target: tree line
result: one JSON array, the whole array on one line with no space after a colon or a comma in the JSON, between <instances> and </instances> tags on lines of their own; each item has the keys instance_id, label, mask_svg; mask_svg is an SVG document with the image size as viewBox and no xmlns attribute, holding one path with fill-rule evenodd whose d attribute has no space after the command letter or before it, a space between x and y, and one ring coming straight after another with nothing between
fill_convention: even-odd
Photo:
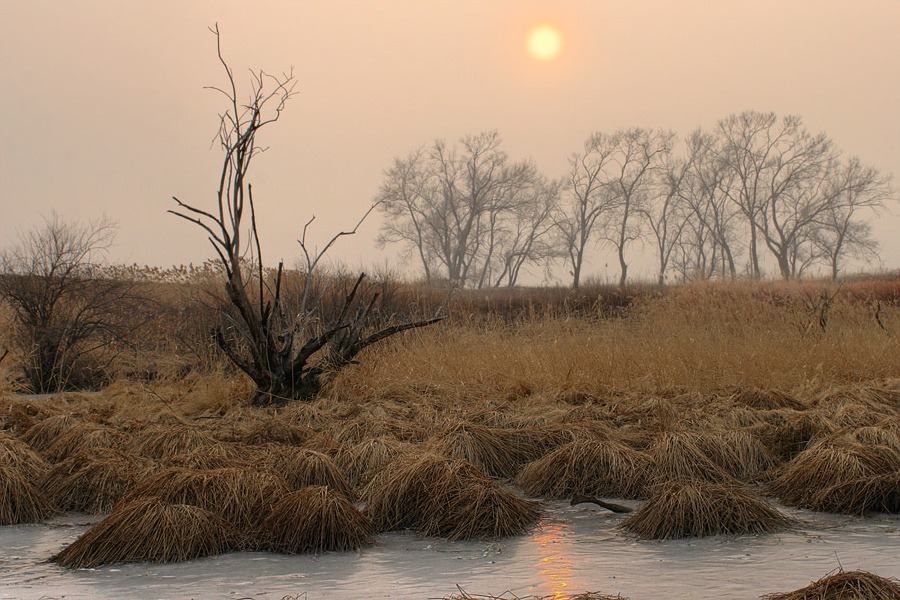
<instances>
[{"instance_id":1,"label":"tree line","mask_svg":"<svg viewBox=\"0 0 900 600\"><path fill-rule=\"evenodd\" d=\"M477 288L515 285L526 267L549 269L564 264L576 289L581 285L586 260L601 246L613 251L619 263L619 285L625 284L635 242L653 248L658 281L762 276L765 259L776 265L781 278L800 278L815 268L828 270L834 279L849 260L875 258L879 247L867 218L895 199L890 178L854 156L845 157L825 133L812 134L797 116L779 117L773 112L748 111L721 119L712 131L697 129L681 142L673 131L638 127L590 134L580 149L570 155L568 172L563 178L548 179L531 160L515 161L508 156L496 131L463 137L455 146L440 139L393 160L375 199L384 218L378 239L379 245L400 244L421 267L427 282L448 278L454 284Z\"/></svg>"}]
</instances>

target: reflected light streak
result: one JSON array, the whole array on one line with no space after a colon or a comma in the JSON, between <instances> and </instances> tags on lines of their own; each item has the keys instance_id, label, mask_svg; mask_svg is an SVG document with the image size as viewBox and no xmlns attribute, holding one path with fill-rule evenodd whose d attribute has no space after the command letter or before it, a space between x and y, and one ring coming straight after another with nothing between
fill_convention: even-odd
<instances>
[{"instance_id":1,"label":"reflected light streak","mask_svg":"<svg viewBox=\"0 0 900 600\"><path fill-rule=\"evenodd\" d=\"M566 541L569 536L569 525L560 523L548 524L534 533L533 537L538 546L538 553L541 558L538 563L538 573L548 586L551 593L552 600L564 600L570 597L568 591L570 587L573 568L568 552L570 544Z\"/></svg>"}]
</instances>

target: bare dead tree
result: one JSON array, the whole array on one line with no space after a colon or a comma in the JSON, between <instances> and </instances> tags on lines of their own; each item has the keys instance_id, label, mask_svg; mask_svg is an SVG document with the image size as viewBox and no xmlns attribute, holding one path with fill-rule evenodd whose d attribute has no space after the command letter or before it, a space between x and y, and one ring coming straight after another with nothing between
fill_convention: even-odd
<instances>
[{"instance_id":1,"label":"bare dead tree","mask_svg":"<svg viewBox=\"0 0 900 600\"><path fill-rule=\"evenodd\" d=\"M391 324L373 331L366 327L378 295L362 298L364 273L349 287L338 314L325 317L320 300L312 292L315 272L322 258L339 238L353 234L372 210L367 211L352 230L337 232L320 252L310 252L306 235L314 217L307 222L298 241L305 261L305 282L298 310L289 315L285 308L282 262L273 270L264 267L252 191L246 176L252 161L263 149L257 142L258 131L279 119L287 103L294 95L297 82L292 71L276 77L260 70L253 72L249 99L243 104L239 98L234 74L222 54L220 33L217 26L211 30L216 37L218 58L227 76L227 87L214 89L227 98L227 108L221 116L217 137L224 154L214 210L207 211L174 198L178 208L169 212L198 226L206 232L224 270L225 287L231 310L220 311L226 326L218 326L214 333L215 341L229 359L253 380L257 387L250 402L258 405L313 398L319 393L331 374L350 363L366 347L405 330L426 326L442 320L441 307L432 318Z\"/></svg>"},{"instance_id":2,"label":"bare dead tree","mask_svg":"<svg viewBox=\"0 0 900 600\"><path fill-rule=\"evenodd\" d=\"M115 238L115 224L102 218L91 223L65 222L55 213L45 219L43 225L21 235L18 243L0 253L0 297L12 308L13 320L9 341L22 357L23 376L35 393L46 393L75 388L96 387L106 379L105 371L122 349L128 346L128 336L141 325L140 309L146 301L135 289L132 281L121 277L111 277L104 273L100 260Z\"/></svg>"}]
</instances>

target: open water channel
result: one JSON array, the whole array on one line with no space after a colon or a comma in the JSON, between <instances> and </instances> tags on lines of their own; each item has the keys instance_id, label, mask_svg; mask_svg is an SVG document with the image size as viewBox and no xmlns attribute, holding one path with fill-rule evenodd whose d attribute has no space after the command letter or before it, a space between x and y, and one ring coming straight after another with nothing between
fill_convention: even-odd
<instances>
[{"instance_id":1,"label":"open water channel","mask_svg":"<svg viewBox=\"0 0 900 600\"><path fill-rule=\"evenodd\" d=\"M459 594L458 586L469 593L509 598L530 596L563 598L586 591L620 594L633 600L681 599L750 600L767 593L788 591L803 587L838 568L867 570L882 576L900 578L900 517L882 516L863 518L781 509L803 520L797 529L769 535L720 536L669 541L637 541L616 527L623 517L593 506L550 502L540 527L527 535L490 542L454 542L407 533L381 534L375 545L356 552L290 556L259 552L232 553L178 564L123 564L94 569L67 570L46 560L85 531L95 518L70 513L50 524L0 527L0 598L22 600L61 598L68 600L238 599L281 600L285 595L306 600L395 599L423 600Z\"/></svg>"}]
</instances>

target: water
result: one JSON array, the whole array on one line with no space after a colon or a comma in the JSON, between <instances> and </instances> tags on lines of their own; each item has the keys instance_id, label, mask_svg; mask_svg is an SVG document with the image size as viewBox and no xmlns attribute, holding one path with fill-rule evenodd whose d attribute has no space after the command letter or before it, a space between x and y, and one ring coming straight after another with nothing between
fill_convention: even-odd
<instances>
[{"instance_id":1,"label":"water","mask_svg":"<svg viewBox=\"0 0 900 600\"><path fill-rule=\"evenodd\" d=\"M291 556L257 552L232 553L178 564L126 564L71 571L45 561L88 529L91 517L69 514L53 525L28 525L0 527L0 598L22 600L61 598L68 600L109 599L234 599L279 600L288 595L308 600L419 599L441 598L458 592L457 585L470 594L565 597L586 591L619 594L635 600L671 599L750 600L767 593L795 590L842 566L846 570L863 569L887 577L900 577L900 517L861 518L783 509L804 521L796 530L760 536L720 536L669 541L638 541L615 527L623 517L591 505L570 506L563 502L551 502L541 526L528 535L491 542L455 542L408 533L391 533L378 536L377 544L357 552Z\"/></svg>"}]
</instances>

